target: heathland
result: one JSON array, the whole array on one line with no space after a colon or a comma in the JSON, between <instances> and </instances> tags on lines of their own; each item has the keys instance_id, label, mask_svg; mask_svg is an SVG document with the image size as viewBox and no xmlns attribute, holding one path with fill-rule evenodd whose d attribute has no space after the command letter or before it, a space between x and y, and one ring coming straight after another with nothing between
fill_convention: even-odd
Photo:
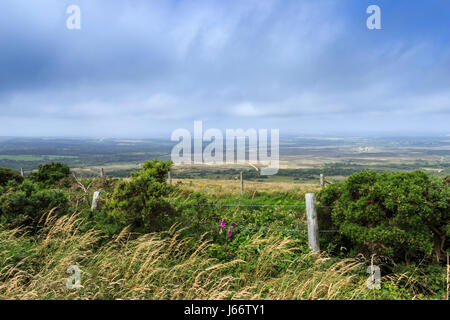
<instances>
[{"instance_id":1,"label":"heathland","mask_svg":"<svg viewBox=\"0 0 450 320\"><path fill-rule=\"evenodd\" d=\"M173 178L194 179L198 178L211 179L233 179L243 170L247 180L268 182L317 183L321 172L331 181L339 181L353 173L365 169L372 169L378 171L405 171L420 170L428 172L430 175L443 176L450 174L450 136L422 137L346 137L306 136L304 137L282 137L280 141L280 169L277 175L269 177L261 176L249 166L223 166L173 167ZM144 161L155 158L162 160L170 159L171 149L176 142L160 139L143 139L137 140L123 139L13 138L0 138L0 166L19 170L23 168L26 174L37 169L39 164L54 161L65 162L78 176L89 177L98 177L102 167L108 175L118 177L127 177L131 171L139 169Z\"/></svg>"},{"instance_id":2,"label":"heathland","mask_svg":"<svg viewBox=\"0 0 450 320\"><path fill-rule=\"evenodd\" d=\"M243 195L234 171L224 171L211 177L189 176L189 172L182 171L168 184L167 176L171 162L146 161L126 178L113 177L109 171L104 177L86 177L59 162L43 165L22 177L19 172L8 169L0 169L0 299L448 299L448 249L450 205L450 178L427 170L357 170L320 190L315 174L311 173L310 183L253 177L247 172ZM310 191L317 194L321 253L310 252L306 231L304 195ZM368 266L380 268L381 279L369 277ZM70 266L81 271L72 275L65 273ZM93 201L94 191L100 191L100 197Z\"/></svg>"}]
</instances>

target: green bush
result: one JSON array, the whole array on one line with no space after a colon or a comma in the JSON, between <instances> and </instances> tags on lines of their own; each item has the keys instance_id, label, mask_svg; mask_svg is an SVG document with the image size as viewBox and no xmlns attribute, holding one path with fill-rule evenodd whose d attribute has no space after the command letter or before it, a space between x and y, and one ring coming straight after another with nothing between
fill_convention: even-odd
<instances>
[{"instance_id":1,"label":"green bush","mask_svg":"<svg viewBox=\"0 0 450 320\"><path fill-rule=\"evenodd\" d=\"M0 187L0 222L3 224L8 224L14 227L22 226L29 227L34 231L39 223L39 221L43 214L49 213L53 208L53 215L61 215L67 212L68 206L68 200L66 194L60 190L46 189L42 190L34 183L29 180L25 180L21 185L13 182L8 183L6 186Z\"/></svg>"},{"instance_id":2,"label":"green bush","mask_svg":"<svg viewBox=\"0 0 450 320\"><path fill-rule=\"evenodd\" d=\"M12 170L8 168L0 168L0 186L3 186L7 184L9 182L7 181L13 180L19 183L23 182L23 178L19 172Z\"/></svg>"},{"instance_id":3,"label":"green bush","mask_svg":"<svg viewBox=\"0 0 450 320\"><path fill-rule=\"evenodd\" d=\"M32 172L29 178L35 182L43 183L43 185L48 186L53 184L64 178L68 177L71 173L70 168L66 165L60 162L52 162L48 164L39 165L37 172Z\"/></svg>"},{"instance_id":4,"label":"green bush","mask_svg":"<svg viewBox=\"0 0 450 320\"><path fill-rule=\"evenodd\" d=\"M119 182L115 188L111 198L106 201L106 207L110 215L125 224L130 225L138 232L148 232L159 231L169 227L173 221L175 211L169 203L164 198L173 190L171 186L166 183L167 174L171 167L172 161L163 162L154 160L145 162L141 171L132 173L130 180L123 180Z\"/></svg>"},{"instance_id":5,"label":"green bush","mask_svg":"<svg viewBox=\"0 0 450 320\"><path fill-rule=\"evenodd\" d=\"M341 237L337 236L340 245L368 255L375 254L387 256L397 261L410 261L433 256L438 260L443 258L448 244L446 233L450 216L450 184L439 178L431 177L422 171L379 173L368 170L353 174L345 181L328 186L320 192L318 198L321 205L331 207L319 213L322 226L328 224L327 228L335 226Z\"/></svg>"}]
</instances>

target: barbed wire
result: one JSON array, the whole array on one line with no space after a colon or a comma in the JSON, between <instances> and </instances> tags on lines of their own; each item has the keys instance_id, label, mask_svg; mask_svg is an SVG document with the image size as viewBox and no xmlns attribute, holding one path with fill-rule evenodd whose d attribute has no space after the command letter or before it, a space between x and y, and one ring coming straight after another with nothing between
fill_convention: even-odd
<instances>
[{"instance_id":1,"label":"barbed wire","mask_svg":"<svg viewBox=\"0 0 450 320\"><path fill-rule=\"evenodd\" d=\"M208 204L202 203L181 203L181 205L203 206L227 207L305 207L305 205L282 204L218 204L212 203Z\"/></svg>"},{"instance_id":2,"label":"barbed wire","mask_svg":"<svg viewBox=\"0 0 450 320\"><path fill-rule=\"evenodd\" d=\"M171 205L192 206L202 206L206 207L210 206L219 207L299 207L304 208L307 206L304 204L231 204L209 203L176 203L172 202ZM241 226L233 227L233 230L237 230L241 229L263 231L287 232L298 233L304 233L308 231L305 229L274 228L268 227L259 227ZM320 230L317 232L324 233L333 233L338 231L336 230ZM320 208L321 207L330 208L330 206L315 206ZM216 227L220 228L219 226Z\"/></svg>"},{"instance_id":3,"label":"barbed wire","mask_svg":"<svg viewBox=\"0 0 450 320\"><path fill-rule=\"evenodd\" d=\"M184 203L168 202L172 205L193 206L204 206L225 207L297 207L306 208L306 204L231 204L209 203ZM317 208L333 208L330 206L326 206L318 205Z\"/></svg>"},{"instance_id":4,"label":"barbed wire","mask_svg":"<svg viewBox=\"0 0 450 320\"><path fill-rule=\"evenodd\" d=\"M261 227L236 227L236 229L241 229L239 228L246 229L262 231L266 230L267 231L286 232L295 232L304 233L309 232L305 229L287 229L279 228ZM326 233L330 233L339 232L336 230L320 230L318 232Z\"/></svg>"}]
</instances>

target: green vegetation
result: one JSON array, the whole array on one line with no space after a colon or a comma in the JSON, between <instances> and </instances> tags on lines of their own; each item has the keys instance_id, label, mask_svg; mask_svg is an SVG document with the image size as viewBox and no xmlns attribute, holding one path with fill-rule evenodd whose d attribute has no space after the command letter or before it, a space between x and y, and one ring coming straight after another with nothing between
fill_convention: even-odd
<instances>
[{"instance_id":1,"label":"green vegetation","mask_svg":"<svg viewBox=\"0 0 450 320\"><path fill-rule=\"evenodd\" d=\"M431 178L426 173L418 171L406 173L380 173L366 170L352 175L345 181L333 184L322 191L319 196L322 205L327 206L331 209L324 210L320 218L321 221L331 221L341 235L339 246L345 245L348 249L368 255L374 254L388 257L397 262L404 262L417 261L434 256L437 261L446 259L446 253L443 248L448 246L448 234L450 218L450 185L445 180L435 177Z\"/></svg>"},{"instance_id":2,"label":"green vegetation","mask_svg":"<svg viewBox=\"0 0 450 320\"><path fill-rule=\"evenodd\" d=\"M19 183L23 181L23 178L19 172L11 170L12 169L6 168L0 168L0 186L4 186L5 185L10 181L12 180Z\"/></svg>"},{"instance_id":3,"label":"green vegetation","mask_svg":"<svg viewBox=\"0 0 450 320\"><path fill-rule=\"evenodd\" d=\"M1 224L10 228L19 227L24 227L34 232L41 221L43 215L50 212L57 216L67 213L68 205L67 195L64 191L52 189L41 189L39 184L33 183L32 181L26 180L20 184L14 181L10 181L6 186L0 187L0 220Z\"/></svg>"},{"instance_id":4,"label":"green vegetation","mask_svg":"<svg viewBox=\"0 0 450 320\"><path fill-rule=\"evenodd\" d=\"M140 172L133 173L129 181L120 181L115 188L111 198L107 201L106 206L109 215L122 223L131 225L135 229L144 232L160 231L169 228L175 221L173 220L174 210L168 202L163 197L167 197L172 189L165 181L168 172L171 166L171 162L160 162L155 160L146 162Z\"/></svg>"},{"instance_id":5,"label":"green vegetation","mask_svg":"<svg viewBox=\"0 0 450 320\"><path fill-rule=\"evenodd\" d=\"M71 173L70 168L66 165L62 163L58 162L52 162L49 164L39 165L38 172L31 172L30 179L35 182L41 183L44 185L52 185L64 178L67 178Z\"/></svg>"},{"instance_id":6,"label":"green vegetation","mask_svg":"<svg viewBox=\"0 0 450 320\"><path fill-rule=\"evenodd\" d=\"M312 254L308 247L304 209L304 191L254 191L243 194L224 192L210 193L206 187L197 191L190 190L182 181L171 187L165 180L172 163L154 160L145 162L140 171L131 173L130 179L104 178L74 178L63 164L40 165L38 172L21 181L10 179L0 190L0 299L306 299L443 299L447 296L446 267L443 258L448 247L449 180L430 176L421 172L380 174L372 171L356 172L345 181L327 186L319 195L320 218L321 228L334 229L337 233L321 234L322 254ZM82 271L82 290L67 290L63 280L68 265L78 265ZM382 267L382 290L369 290L366 286L368 275L365 270L373 261ZM90 211L93 191L100 191L97 210Z\"/></svg>"}]
</instances>

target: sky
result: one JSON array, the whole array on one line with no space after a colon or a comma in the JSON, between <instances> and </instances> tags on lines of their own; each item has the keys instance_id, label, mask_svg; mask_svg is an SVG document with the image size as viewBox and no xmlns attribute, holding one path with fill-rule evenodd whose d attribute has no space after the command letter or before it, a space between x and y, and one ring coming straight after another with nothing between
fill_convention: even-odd
<instances>
[{"instance_id":1,"label":"sky","mask_svg":"<svg viewBox=\"0 0 450 320\"><path fill-rule=\"evenodd\" d=\"M333 0L165 0L38 0L1 0L0 8L0 136L37 136L120 137L138 138L167 137L178 127L193 131L193 120L202 120L204 128L280 129L280 136L289 134L312 135L318 134L331 135L394 134L399 135L450 134L450 0L444 0ZM378 5L381 10L381 30L369 30L366 25L368 5ZM65 22L71 15L66 12L69 5L78 5L81 11L81 30L69 30Z\"/></svg>"}]
</instances>

